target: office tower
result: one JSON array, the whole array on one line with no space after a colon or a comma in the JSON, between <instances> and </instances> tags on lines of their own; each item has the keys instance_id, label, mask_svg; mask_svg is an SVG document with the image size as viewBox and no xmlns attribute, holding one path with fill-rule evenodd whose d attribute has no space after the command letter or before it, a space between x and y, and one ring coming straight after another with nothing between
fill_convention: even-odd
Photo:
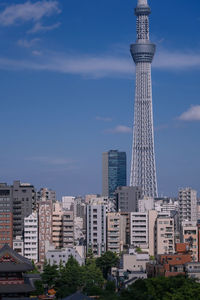
<instances>
[{"instance_id":1,"label":"office tower","mask_svg":"<svg viewBox=\"0 0 200 300\"><path fill-rule=\"evenodd\" d=\"M4 244L8 244L12 249L13 245L13 225L12 200L13 202L12 193L12 188L5 183L0 183L0 248L2 248Z\"/></svg>"},{"instance_id":2,"label":"office tower","mask_svg":"<svg viewBox=\"0 0 200 300\"><path fill-rule=\"evenodd\" d=\"M36 192L34 186L28 183L20 183L20 181L14 181L12 188L13 192L13 234L14 238L17 236L23 236L24 228L24 218L29 216L36 208Z\"/></svg>"},{"instance_id":3,"label":"office tower","mask_svg":"<svg viewBox=\"0 0 200 300\"><path fill-rule=\"evenodd\" d=\"M197 192L194 190L190 188L179 189L178 201L179 207L179 219L180 225L181 225L183 221L197 221Z\"/></svg>"},{"instance_id":4,"label":"office tower","mask_svg":"<svg viewBox=\"0 0 200 300\"><path fill-rule=\"evenodd\" d=\"M93 202L93 204L91 204L87 205L87 210L86 208L87 214L87 251L91 248L95 256L100 256L104 253L106 252L106 205L102 203L102 204L98 202Z\"/></svg>"},{"instance_id":5,"label":"office tower","mask_svg":"<svg viewBox=\"0 0 200 300\"><path fill-rule=\"evenodd\" d=\"M108 197L114 197L114 193L118 186L126 186L126 153L124 152L120 152L117 150L111 150L102 154L102 195Z\"/></svg>"},{"instance_id":6,"label":"office tower","mask_svg":"<svg viewBox=\"0 0 200 300\"><path fill-rule=\"evenodd\" d=\"M72 211L67 211L67 210L63 212L63 246L64 248L69 247L73 247L74 245L74 212Z\"/></svg>"},{"instance_id":7,"label":"office tower","mask_svg":"<svg viewBox=\"0 0 200 300\"><path fill-rule=\"evenodd\" d=\"M65 210L72 210L73 212L74 208L74 203L75 197L71 196L63 196L62 199L62 208Z\"/></svg>"},{"instance_id":8,"label":"office tower","mask_svg":"<svg viewBox=\"0 0 200 300\"><path fill-rule=\"evenodd\" d=\"M45 259L46 247L47 243L52 244L52 217L53 205L52 200L46 200L46 198L44 198L40 200L38 209L39 227L39 261L40 263L44 263Z\"/></svg>"},{"instance_id":9,"label":"office tower","mask_svg":"<svg viewBox=\"0 0 200 300\"><path fill-rule=\"evenodd\" d=\"M131 245L135 246L133 247L138 247L142 249L143 250L148 249L149 245L149 230L148 225L149 227L148 220L148 212L143 213L137 212L132 212L130 215L130 239Z\"/></svg>"},{"instance_id":10,"label":"office tower","mask_svg":"<svg viewBox=\"0 0 200 300\"><path fill-rule=\"evenodd\" d=\"M29 216L24 218L24 257L25 257L32 261L33 260L36 264L38 261L38 217L36 212L34 212Z\"/></svg>"},{"instance_id":11,"label":"office tower","mask_svg":"<svg viewBox=\"0 0 200 300\"><path fill-rule=\"evenodd\" d=\"M152 93L151 70L151 65L154 55L156 47L149 41L149 15L151 11L146 0L139 0L135 12L137 19L137 38L136 43L131 45L131 53L136 66L136 79L135 94L134 117L134 130L132 156L131 171L130 186L138 186L142 188L142 195L157 198L157 189L156 168L155 164L154 141L153 119L152 104Z\"/></svg>"},{"instance_id":12,"label":"office tower","mask_svg":"<svg viewBox=\"0 0 200 300\"><path fill-rule=\"evenodd\" d=\"M111 251L116 253L119 254L123 251L123 246L125 245L126 241L126 218L123 216L118 212L107 213L107 251Z\"/></svg>"},{"instance_id":13,"label":"office tower","mask_svg":"<svg viewBox=\"0 0 200 300\"><path fill-rule=\"evenodd\" d=\"M174 252L175 247L174 242L174 219L170 217L166 217L160 216L158 215L155 226L155 253L156 255L167 254L173 254Z\"/></svg>"},{"instance_id":14,"label":"office tower","mask_svg":"<svg viewBox=\"0 0 200 300\"><path fill-rule=\"evenodd\" d=\"M198 255L199 257L198 250L198 227L196 222L194 221L183 221L182 224L182 241L183 243L187 243L189 247L193 261L198 261Z\"/></svg>"},{"instance_id":15,"label":"office tower","mask_svg":"<svg viewBox=\"0 0 200 300\"><path fill-rule=\"evenodd\" d=\"M53 203L52 223L52 242L55 248L58 249L62 248L63 244L63 212L61 203L57 201L58 202Z\"/></svg>"},{"instance_id":16,"label":"office tower","mask_svg":"<svg viewBox=\"0 0 200 300\"><path fill-rule=\"evenodd\" d=\"M135 187L123 186L121 186L117 188L115 192L116 200L116 205L117 211L124 212L136 212L138 208L138 201L141 197L141 188Z\"/></svg>"}]
</instances>

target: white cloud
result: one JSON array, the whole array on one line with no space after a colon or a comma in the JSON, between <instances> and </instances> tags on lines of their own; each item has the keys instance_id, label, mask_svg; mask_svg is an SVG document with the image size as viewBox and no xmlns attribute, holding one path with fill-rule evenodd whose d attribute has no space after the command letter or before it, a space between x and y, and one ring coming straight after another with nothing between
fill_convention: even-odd
<instances>
[{"instance_id":1,"label":"white cloud","mask_svg":"<svg viewBox=\"0 0 200 300\"><path fill-rule=\"evenodd\" d=\"M29 30L28 33L32 33L31 34L39 32L45 32L53 30L58 28L61 24L60 22L47 26L42 25L40 22L39 22L35 23L35 24L32 29Z\"/></svg>"},{"instance_id":2,"label":"white cloud","mask_svg":"<svg viewBox=\"0 0 200 300\"><path fill-rule=\"evenodd\" d=\"M37 22L41 20L42 18L51 16L51 15L60 13L59 5L58 1L54 0L40 0L42 1L37 1L33 3L30 1L28 1L22 4L13 4L9 6L8 6L1 12L0 13L0 25L5 26L9 26L29 21Z\"/></svg>"},{"instance_id":3,"label":"white cloud","mask_svg":"<svg viewBox=\"0 0 200 300\"><path fill-rule=\"evenodd\" d=\"M200 68L200 53L190 52L184 52L160 50L155 57L155 59L153 63L153 67L159 69L168 69L170 70L183 69Z\"/></svg>"},{"instance_id":4,"label":"white cloud","mask_svg":"<svg viewBox=\"0 0 200 300\"><path fill-rule=\"evenodd\" d=\"M115 133L113 134L118 133L124 133L122 134L127 133L132 133L132 129L130 127L122 125L119 125L115 127L116 128L106 130L107 133Z\"/></svg>"},{"instance_id":5,"label":"white cloud","mask_svg":"<svg viewBox=\"0 0 200 300\"><path fill-rule=\"evenodd\" d=\"M30 40L24 39L22 39L18 40L17 45L18 43L18 46L26 48L30 48L36 45L40 40L39 38L35 38Z\"/></svg>"},{"instance_id":6,"label":"white cloud","mask_svg":"<svg viewBox=\"0 0 200 300\"><path fill-rule=\"evenodd\" d=\"M97 116L96 119L96 120L106 122L111 122L112 120L112 118L106 117Z\"/></svg>"},{"instance_id":7,"label":"white cloud","mask_svg":"<svg viewBox=\"0 0 200 300\"><path fill-rule=\"evenodd\" d=\"M188 121L200 121L200 105L195 105L197 106L192 106L178 118L179 120Z\"/></svg>"},{"instance_id":8,"label":"white cloud","mask_svg":"<svg viewBox=\"0 0 200 300\"><path fill-rule=\"evenodd\" d=\"M123 77L134 78L134 64L130 58L124 56L98 55L71 55L60 53L53 53L49 51L43 51L44 55L36 56L31 58L19 60L18 59L0 58L0 69L11 70L24 70L47 71L85 76L94 78L109 77ZM200 69L200 54L183 53L160 51L155 58L153 66L156 69L163 70L168 69L169 71L180 70L185 70L185 71L196 68Z\"/></svg>"}]
</instances>

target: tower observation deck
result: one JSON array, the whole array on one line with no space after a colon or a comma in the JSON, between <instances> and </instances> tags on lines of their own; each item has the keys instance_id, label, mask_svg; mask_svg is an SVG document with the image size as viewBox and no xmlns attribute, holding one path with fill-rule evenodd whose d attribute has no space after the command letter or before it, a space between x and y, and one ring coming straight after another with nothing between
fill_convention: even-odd
<instances>
[{"instance_id":1,"label":"tower observation deck","mask_svg":"<svg viewBox=\"0 0 200 300\"><path fill-rule=\"evenodd\" d=\"M147 0L138 0L137 6L135 9L135 14L137 18L137 38L136 43L132 44L130 47L131 54L136 65L136 80L135 93L134 116L133 144L132 151L131 173L130 180L130 186L139 186L142 190L143 196L157 197L157 189L156 168L155 163L154 140L153 120L152 101L152 92L151 69L151 63L152 63L156 48L155 44L151 43L149 36L149 17L151 10L148 4Z\"/></svg>"}]
</instances>

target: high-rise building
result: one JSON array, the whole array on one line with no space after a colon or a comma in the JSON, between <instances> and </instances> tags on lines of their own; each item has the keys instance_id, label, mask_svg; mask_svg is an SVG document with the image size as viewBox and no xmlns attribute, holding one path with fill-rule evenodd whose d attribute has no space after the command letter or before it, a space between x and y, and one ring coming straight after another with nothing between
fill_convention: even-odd
<instances>
[{"instance_id":1,"label":"high-rise building","mask_svg":"<svg viewBox=\"0 0 200 300\"><path fill-rule=\"evenodd\" d=\"M47 200L52 200L50 201L55 202L56 200L56 192L50 189L46 188L41 188L37 193L37 198L39 202L40 200L45 198Z\"/></svg>"},{"instance_id":2,"label":"high-rise building","mask_svg":"<svg viewBox=\"0 0 200 300\"><path fill-rule=\"evenodd\" d=\"M66 247L73 247L74 245L74 212L72 211L67 211L67 210L63 212L63 245L64 249Z\"/></svg>"},{"instance_id":3,"label":"high-rise building","mask_svg":"<svg viewBox=\"0 0 200 300\"><path fill-rule=\"evenodd\" d=\"M0 183L0 248L5 244L9 244L9 245L12 249L13 237L13 208L12 210L13 205L12 188L5 183Z\"/></svg>"},{"instance_id":4,"label":"high-rise building","mask_svg":"<svg viewBox=\"0 0 200 300\"><path fill-rule=\"evenodd\" d=\"M108 197L114 197L114 193L118 186L126 186L126 153L124 152L120 152L117 150L111 150L102 154L102 195Z\"/></svg>"},{"instance_id":5,"label":"high-rise building","mask_svg":"<svg viewBox=\"0 0 200 300\"><path fill-rule=\"evenodd\" d=\"M116 199L116 207L118 211L123 212L136 212L138 207L138 201L141 197L141 189L137 187L124 186L120 186L116 189L115 193Z\"/></svg>"},{"instance_id":6,"label":"high-rise building","mask_svg":"<svg viewBox=\"0 0 200 300\"><path fill-rule=\"evenodd\" d=\"M20 181L14 181L12 188L13 190L13 235L14 237L19 236L23 236L24 228L24 218L27 217L32 214L32 213L36 208L36 192L34 186L28 183L20 183Z\"/></svg>"},{"instance_id":7,"label":"high-rise building","mask_svg":"<svg viewBox=\"0 0 200 300\"><path fill-rule=\"evenodd\" d=\"M179 210L179 219L180 225L181 225L183 221L197 221L197 191L194 190L190 188L179 189L178 201L179 207L178 212Z\"/></svg>"},{"instance_id":8,"label":"high-rise building","mask_svg":"<svg viewBox=\"0 0 200 300\"><path fill-rule=\"evenodd\" d=\"M58 249L62 248L63 244L63 212L61 203L58 201L54 203L53 204L52 221L52 242L56 249Z\"/></svg>"},{"instance_id":9,"label":"high-rise building","mask_svg":"<svg viewBox=\"0 0 200 300\"><path fill-rule=\"evenodd\" d=\"M131 53L136 66L136 80L135 95L134 118L134 133L133 140L132 159L131 170L130 185L141 187L143 196L157 197L157 189L156 168L155 164L154 141L153 121L152 102L152 93L151 70L151 65L155 52L156 46L149 41L149 15L151 11L146 0L139 0L135 12L137 19L137 38L136 43L131 45Z\"/></svg>"},{"instance_id":10,"label":"high-rise building","mask_svg":"<svg viewBox=\"0 0 200 300\"><path fill-rule=\"evenodd\" d=\"M97 202L93 202L93 204L91 204L87 205L87 251L91 248L95 256L101 256L105 251L106 253L106 205L102 203Z\"/></svg>"},{"instance_id":11,"label":"high-rise building","mask_svg":"<svg viewBox=\"0 0 200 300\"><path fill-rule=\"evenodd\" d=\"M155 228L155 253L156 255L167 254L173 254L175 249L174 238L174 219L170 217L168 217L158 216L156 221Z\"/></svg>"},{"instance_id":12,"label":"high-rise building","mask_svg":"<svg viewBox=\"0 0 200 300\"><path fill-rule=\"evenodd\" d=\"M46 246L47 243L52 244L52 217L53 205L52 200L46 200L46 198L44 198L40 200L39 205L38 215L39 219L39 261L40 263L44 263L45 259L45 255L46 251L47 251Z\"/></svg>"},{"instance_id":13,"label":"high-rise building","mask_svg":"<svg viewBox=\"0 0 200 300\"><path fill-rule=\"evenodd\" d=\"M130 215L130 241L132 246L140 248L143 250L148 249L149 245L149 230L148 225L149 227L148 216L148 212L140 213L142 212L132 212Z\"/></svg>"},{"instance_id":14,"label":"high-rise building","mask_svg":"<svg viewBox=\"0 0 200 300\"><path fill-rule=\"evenodd\" d=\"M36 212L34 212L29 216L24 218L24 257L29 258L27 259L33 260L36 264L38 261L38 217Z\"/></svg>"}]
</instances>

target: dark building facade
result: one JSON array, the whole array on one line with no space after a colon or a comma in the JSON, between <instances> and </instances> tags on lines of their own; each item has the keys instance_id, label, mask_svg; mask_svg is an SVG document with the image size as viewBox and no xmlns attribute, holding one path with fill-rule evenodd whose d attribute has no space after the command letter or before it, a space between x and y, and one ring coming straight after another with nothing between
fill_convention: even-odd
<instances>
[{"instance_id":1,"label":"dark building facade","mask_svg":"<svg viewBox=\"0 0 200 300\"><path fill-rule=\"evenodd\" d=\"M29 216L33 211L36 207L36 192L34 186L30 184L26 183L20 183L20 181L14 181L12 188L13 190L13 235L14 237L23 235L24 227L24 218Z\"/></svg>"},{"instance_id":2,"label":"dark building facade","mask_svg":"<svg viewBox=\"0 0 200 300\"><path fill-rule=\"evenodd\" d=\"M102 195L108 197L114 197L114 193L117 187L122 186L126 186L127 179L126 176L126 153L124 152L120 152L117 150L111 150L102 154Z\"/></svg>"},{"instance_id":3,"label":"dark building facade","mask_svg":"<svg viewBox=\"0 0 200 300\"><path fill-rule=\"evenodd\" d=\"M115 193L117 210L121 212L136 212L138 209L138 200L141 199L142 193L142 189L138 187L124 186L120 186L116 189Z\"/></svg>"}]
</instances>

